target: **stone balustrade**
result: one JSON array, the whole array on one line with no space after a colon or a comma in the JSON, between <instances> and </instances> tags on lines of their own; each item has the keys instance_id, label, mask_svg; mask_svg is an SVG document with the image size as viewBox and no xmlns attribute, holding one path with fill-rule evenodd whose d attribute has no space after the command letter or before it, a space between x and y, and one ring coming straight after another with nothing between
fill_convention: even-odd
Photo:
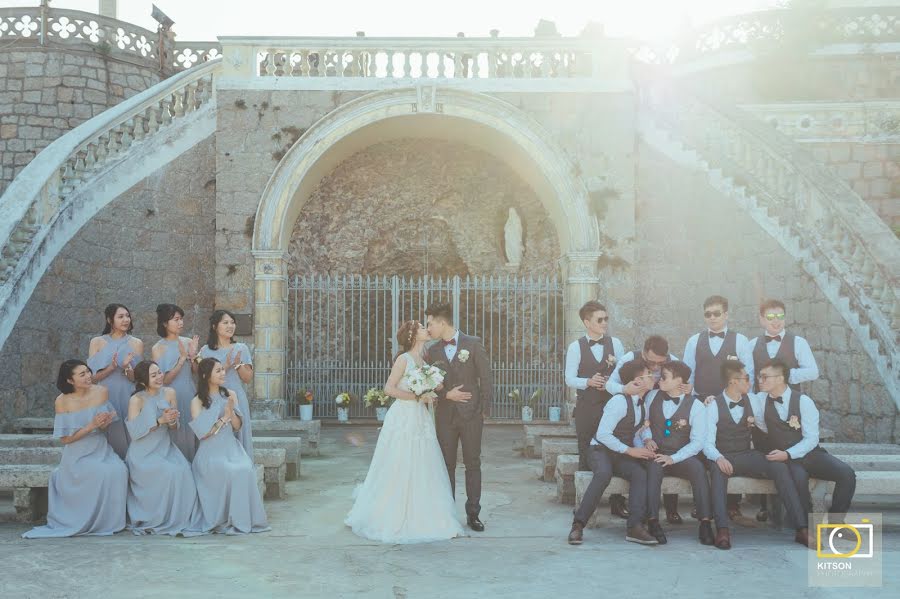
<instances>
[{"instance_id":1,"label":"stone balustrade","mask_svg":"<svg viewBox=\"0 0 900 599\"><path fill-rule=\"evenodd\" d=\"M753 114L780 132L798 141L857 141L894 143L900 140L900 102L893 100L879 101L849 102L797 102L773 104L754 104L740 105L741 109Z\"/></svg>"}]
</instances>

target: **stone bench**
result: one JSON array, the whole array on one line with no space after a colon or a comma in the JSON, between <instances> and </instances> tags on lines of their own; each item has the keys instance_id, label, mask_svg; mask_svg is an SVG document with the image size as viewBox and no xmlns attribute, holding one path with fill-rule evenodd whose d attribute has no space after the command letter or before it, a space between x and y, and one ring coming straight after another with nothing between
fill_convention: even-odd
<instances>
[{"instance_id":1,"label":"stone bench","mask_svg":"<svg viewBox=\"0 0 900 599\"><path fill-rule=\"evenodd\" d=\"M34 464L56 466L62 458L63 447L59 446L50 446L48 447L0 447L0 465L22 465Z\"/></svg>"},{"instance_id":2,"label":"stone bench","mask_svg":"<svg viewBox=\"0 0 900 599\"><path fill-rule=\"evenodd\" d=\"M262 437L254 436L253 441L254 451L261 449L275 449L279 448L285 450L286 476L286 480L298 480L301 470L302 439L299 437ZM2 446L2 439L0 439L0 446Z\"/></svg>"},{"instance_id":3,"label":"stone bench","mask_svg":"<svg viewBox=\"0 0 900 599\"><path fill-rule=\"evenodd\" d=\"M54 417L29 417L27 418L19 418L13 421L13 428L18 432L26 434L33 434L52 433L54 426Z\"/></svg>"},{"instance_id":4,"label":"stone bench","mask_svg":"<svg viewBox=\"0 0 900 599\"><path fill-rule=\"evenodd\" d=\"M550 437L575 438L575 428L571 425L543 424L535 425L523 425L523 455L528 458L540 457L537 454L541 447L543 437Z\"/></svg>"},{"instance_id":5,"label":"stone bench","mask_svg":"<svg viewBox=\"0 0 900 599\"><path fill-rule=\"evenodd\" d=\"M62 446L61 440L55 438L50 434L0 434L0 447L45 447Z\"/></svg>"},{"instance_id":6,"label":"stone bench","mask_svg":"<svg viewBox=\"0 0 900 599\"><path fill-rule=\"evenodd\" d=\"M258 465L262 465L265 469L264 477L265 483L265 492L264 497L267 499L283 499L287 496L285 490L286 484L285 482L287 469L286 460L286 451L282 448L265 449L254 447L254 462Z\"/></svg>"},{"instance_id":7,"label":"stone bench","mask_svg":"<svg viewBox=\"0 0 900 599\"><path fill-rule=\"evenodd\" d=\"M867 455L900 455L900 445L896 444L879 444L857 443L821 443L821 447L825 449L831 454L844 456L860 454Z\"/></svg>"},{"instance_id":8,"label":"stone bench","mask_svg":"<svg viewBox=\"0 0 900 599\"><path fill-rule=\"evenodd\" d=\"M14 520L21 522L35 522L45 518L47 511L48 499L47 492L50 476L55 466L47 464L18 464L14 465L0 464L0 488L11 488L13 492L13 502L15 510Z\"/></svg>"},{"instance_id":9,"label":"stone bench","mask_svg":"<svg viewBox=\"0 0 900 599\"><path fill-rule=\"evenodd\" d=\"M265 467L261 464L254 464L255 471L256 475L257 485L261 498L265 497L267 488L265 480Z\"/></svg>"},{"instance_id":10,"label":"stone bench","mask_svg":"<svg viewBox=\"0 0 900 599\"><path fill-rule=\"evenodd\" d=\"M575 474L578 470L579 462L578 455L564 454L557 456L557 463L554 476L557 486L557 501L564 504L574 504L576 495L575 490Z\"/></svg>"},{"instance_id":11,"label":"stone bench","mask_svg":"<svg viewBox=\"0 0 900 599\"><path fill-rule=\"evenodd\" d=\"M543 464L543 474L542 479L546 482L550 482L554 480L557 467L557 458L562 455L575 455L577 464L578 450L577 441L572 439L555 437L542 438L541 447L541 457Z\"/></svg>"},{"instance_id":12,"label":"stone bench","mask_svg":"<svg viewBox=\"0 0 900 599\"><path fill-rule=\"evenodd\" d=\"M321 427L321 420L303 421L289 418L289 420L251 420L253 435L263 437L294 437L302 439L302 450L303 454L319 456L319 443Z\"/></svg>"}]
</instances>

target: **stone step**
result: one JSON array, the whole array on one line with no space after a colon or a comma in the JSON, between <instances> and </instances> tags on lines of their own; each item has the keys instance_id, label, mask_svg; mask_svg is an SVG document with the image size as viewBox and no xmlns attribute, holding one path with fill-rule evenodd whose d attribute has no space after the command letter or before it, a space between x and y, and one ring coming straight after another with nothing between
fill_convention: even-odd
<instances>
[{"instance_id":1,"label":"stone step","mask_svg":"<svg viewBox=\"0 0 900 599\"><path fill-rule=\"evenodd\" d=\"M265 470L264 474L264 478L266 485L266 491L264 497L267 499L286 499L286 483L285 485L287 465L285 461L286 453L283 448L263 449L257 449L254 445L254 460L255 464L264 466Z\"/></svg>"},{"instance_id":2,"label":"stone step","mask_svg":"<svg viewBox=\"0 0 900 599\"><path fill-rule=\"evenodd\" d=\"M286 476L286 480L295 480L299 478L301 470L302 437L264 437L254 436L253 441L254 451L262 449L271 449L280 448L285 450ZM0 447L3 443L2 436L0 436Z\"/></svg>"},{"instance_id":3,"label":"stone step","mask_svg":"<svg viewBox=\"0 0 900 599\"><path fill-rule=\"evenodd\" d=\"M13 421L13 428L18 432L26 434L41 434L52 433L54 426L52 417L29 417L25 418L18 418Z\"/></svg>"},{"instance_id":4,"label":"stone step","mask_svg":"<svg viewBox=\"0 0 900 599\"><path fill-rule=\"evenodd\" d=\"M541 449L541 457L543 464L543 472L542 479L546 482L554 481L557 467L557 458L562 455L568 455L575 454L577 459L578 449L577 440L557 437L546 437L542 438Z\"/></svg>"},{"instance_id":5,"label":"stone step","mask_svg":"<svg viewBox=\"0 0 900 599\"><path fill-rule=\"evenodd\" d=\"M302 453L316 456L320 453L318 448L321 428L321 420L303 421L295 419L283 420L259 420L253 419L251 423L254 436L269 437L296 437L302 439Z\"/></svg>"},{"instance_id":6,"label":"stone step","mask_svg":"<svg viewBox=\"0 0 900 599\"><path fill-rule=\"evenodd\" d=\"M539 457L537 452L541 450L542 437L550 437L575 438L575 429L573 425L543 424L534 424L530 425L523 425L523 454L528 458L532 458Z\"/></svg>"},{"instance_id":7,"label":"stone step","mask_svg":"<svg viewBox=\"0 0 900 599\"><path fill-rule=\"evenodd\" d=\"M37 464L56 466L59 462L62 456L63 447L0 447L0 465Z\"/></svg>"},{"instance_id":8,"label":"stone step","mask_svg":"<svg viewBox=\"0 0 900 599\"><path fill-rule=\"evenodd\" d=\"M900 455L900 444L879 444L857 443L822 443L821 446L833 455L852 455L856 454L873 455L884 455L889 454Z\"/></svg>"},{"instance_id":9,"label":"stone step","mask_svg":"<svg viewBox=\"0 0 900 599\"><path fill-rule=\"evenodd\" d=\"M579 460L578 455L564 454L557 457L557 463L554 477L557 485L557 501L564 504L575 504L575 474L578 470Z\"/></svg>"},{"instance_id":10,"label":"stone step","mask_svg":"<svg viewBox=\"0 0 900 599\"><path fill-rule=\"evenodd\" d=\"M61 441L48 434L0 434L0 447L51 447L62 446Z\"/></svg>"},{"instance_id":11,"label":"stone step","mask_svg":"<svg viewBox=\"0 0 900 599\"><path fill-rule=\"evenodd\" d=\"M10 465L0 464L0 488L13 488L14 520L21 522L36 522L46 516L48 502L47 489L54 466L48 464L16 465Z\"/></svg>"},{"instance_id":12,"label":"stone step","mask_svg":"<svg viewBox=\"0 0 900 599\"><path fill-rule=\"evenodd\" d=\"M261 464L256 464L254 465L256 476L257 484L261 499L265 497L267 488L265 480L265 467Z\"/></svg>"}]
</instances>

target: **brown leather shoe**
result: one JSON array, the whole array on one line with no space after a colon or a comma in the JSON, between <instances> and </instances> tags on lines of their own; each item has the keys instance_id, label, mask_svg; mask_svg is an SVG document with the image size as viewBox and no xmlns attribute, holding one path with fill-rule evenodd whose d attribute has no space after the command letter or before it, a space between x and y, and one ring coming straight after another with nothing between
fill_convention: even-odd
<instances>
[{"instance_id":1,"label":"brown leather shoe","mask_svg":"<svg viewBox=\"0 0 900 599\"><path fill-rule=\"evenodd\" d=\"M626 502L624 496L618 495L614 495L610 497L610 513L623 519L627 519L630 514L626 506Z\"/></svg>"},{"instance_id":2,"label":"brown leather shoe","mask_svg":"<svg viewBox=\"0 0 900 599\"><path fill-rule=\"evenodd\" d=\"M753 519L747 517L742 514L740 507L733 507L728 510L729 519L737 525L747 528L758 528L759 524Z\"/></svg>"},{"instance_id":3,"label":"brown leather shoe","mask_svg":"<svg viewBox=\"0 0 900 599\"><path fill-rule=\"evenodd\" d=\"M710 520L701 520L699 527L698 534L700 543L704 545L715 545L715 537L712 531L712 525Z\"/></svg>"},{"instance_id":4,"label":"brown leather shoe","mask_svg":"<svg viewBox=\"0 0 900 599\"><path fill-rule=\"evenodd\" d=\"M583 531L584 525L577 521L573 521L572 527L570 532L568 536L568 543L571 545L578 545L582 544L583 540Z\"/></svg>"},{"instance_id":5,"label":"brown leather shoe","mask_svg":"<svg viewBox=\"0 0 900 599\"><path fill-rule=\"evenodd\" d=\"M671 510L666 510L666 519L669 524L678 525L683 523L683 519L678 512L674 510L670 511Z\"/></svg>"},{"instance_id":6,"label":"brown leather shoe","mask_svg":"<svg viewBox=\"0 0 900 599\"><path fill-rule=\"evenodd\" d=\"M658 540L654 537L641 525L637 525L626 530L626 534L625 541L646 545L658 545Z\"/></svg>"},{"instance_id":7,"label":"brown leather shoe","mask_svg":"<svg viewBox=\"0 0 900 599\"><path fill-rule=\"evenodd\" d=\"M715 539L715 546L720 549L727 550L731 549L730 532L728 528L718 528Z\"/></svg>"},{"instance_id":8,"label":"brown leather shoe","mask_svg":"<svg viewBox=\"0 0 900 599\"><path fill-rule=\"evenodd\" d=\"M810 549L814 550L817 548L814 540L809 535L807 528L798 529L795 535L795 542L805 546Z\"/></svg>"}]
</instances>

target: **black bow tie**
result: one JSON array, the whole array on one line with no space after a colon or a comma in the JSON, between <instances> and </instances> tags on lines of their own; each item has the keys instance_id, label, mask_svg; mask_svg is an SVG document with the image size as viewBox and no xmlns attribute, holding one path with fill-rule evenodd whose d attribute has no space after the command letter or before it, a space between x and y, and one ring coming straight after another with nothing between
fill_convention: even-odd
<instances>
[{"instance_id":1,"label":"black bow tie","mask_svg":"<svg viewBox=\"0 0 900 599\"><path fill-rule=\"evenodd\" d=\"M729 410L733 409L737 407L745 405L744 404L744 400L742 399L735 402L728 402Z\"/></svg>"},{"instance_id":2,"label":"black bow tie","mask_svg":"<svg viewBox=\"0 0 900 599\"><path fill-rule=\"evenodd\" d=\"M602 337L596 340L590 339L589 340L589 346L591 347L598 344L602 344L603 343L603 339Z\"/></svg>"},{"instance_id":3,"label":"black bow tie","mask_svg":"<svg viewBox=\"0 0 900 599\"><path fill-rule=\"evenodd\" d=\"M675 403L675 406L679 404L681 398L679 397L672 397L667 394L664 394L664 401L671 401Z\"/></svg>"},{"instance_id":4,"label":"black bow tie","mask_svg":"<svg viewBox=\"0 0 900 599\"><path fill-rule=\"evenodd\" d=\"M724 339L726 335L724 331L722 332L715 332L709 331L708 334L709 338L718 337Z\"/></svg>"},{"instance_id":5,"label":"black bow tie","mask_svg":"<svg viewBox=\"0 0 900 599\"><path fill-rule=\"evenodd\" d=\"M642 396L637 402L637 406L639 407L643 405L644 403L644 399Z\"/></svg>"},{"instance_id":6,"label":"black bow tie","mask_svg":"<svg viewBox=\"0 0 900 599\"><path fill-rule=\"evenodd\" d=\"M782 336L780 335L770 336L766 335L765 337L766 339L766 343L772 342L774 341L781 342L782 340Z\"/></svg>"},{"instance_id":7,"label":"black bow tie","mask_svg":"<svg viewBox=\"0 0 900 599\"><path fill-rule=\"evenodd\" d=\"M451 339L442 341L442 342L444 346L453 345L455 346L457 343L455 337Z\"/></svg>"},{"instance_id":8,"label":"black bow tie","mask_svg":"<svg viewBox=\"0 0 900 599\"><path fill-rule=\"evenodd\" d=\"M774 397L768 396L768 400L775 403L783 404L783 402L782 397Z\"/></svg>"}]
</instances>

